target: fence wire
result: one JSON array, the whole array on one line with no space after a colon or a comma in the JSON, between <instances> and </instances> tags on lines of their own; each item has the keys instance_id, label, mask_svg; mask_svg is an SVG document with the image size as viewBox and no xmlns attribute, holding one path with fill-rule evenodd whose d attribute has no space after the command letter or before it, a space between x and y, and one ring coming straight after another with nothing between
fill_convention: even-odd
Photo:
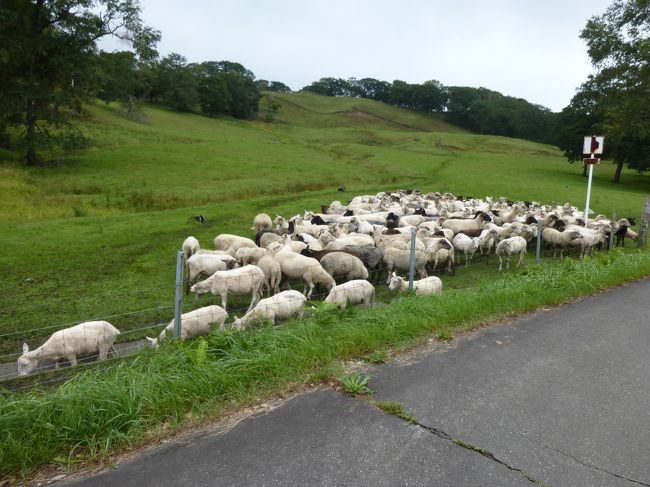
<instances>
[{"instance_id":1,"label":"fence wire","mask_svg":"<svg viewBox=\"0 0 650 487\"><path fill-rule=\"evenodd\" d=\"M279 269L241 267L212 274L181 283L185 292L191 285L194 292L182 295L181 339L208 334L213 327L245 329L261 319L276 323L304 315L307 301L325 301L336 306L370 306L374 303L376 291L389 288L393 292L399 292L407 288L411 252L409 244L383 252L381 261L368 261L373 256L339 252L338 258L327 252L311 252L318 262L305 265L305 256L296 257L296 263L282 262L282 268L291 279L279 282ZM174 314L173 285L153 287L133 293L119 293L110 297L114 301L120 297L148 294L164 291L170 293L167 303L131 311L101 315L80 323L76 320L47 326L0 334L0 343L18 344L24 340L34 347L28 352L0 350L0 382L15 378L17 369L32 374L51 370L57 361L73 363L78 359L77 367L85 367L100 361L104 364L114 363L115 357L108 360L110 347L119 348L119 357L130 355L148 344L142 339L145 331L153 337L152 346L174 334ZM413 264L417 281L431 275L433 257L425 251L416 250ZM75 376L74 372L69 375L36 381L39 385L58 384ZM438 293L431 279L422 284L421 292ZM464 266L465 258L461 249L455 249L455 266ZM15 391L31 388L34 384L11 385L10 390ZM441 260L433 274L444 272L445 262ZM535 248L536 238L528 241L528 248ZM477 251L473 256L474 260L484 256ZM402 277L391 280L392 271ZM45 309L52 306L41 305L34 309ZM553 248L543 245L549 255ZM132 341L124 338L131 336L138 338ZM494 246L488 256L494 256ZM302 294L306 291L309 299Z\"/></svg>"}]
</instances>

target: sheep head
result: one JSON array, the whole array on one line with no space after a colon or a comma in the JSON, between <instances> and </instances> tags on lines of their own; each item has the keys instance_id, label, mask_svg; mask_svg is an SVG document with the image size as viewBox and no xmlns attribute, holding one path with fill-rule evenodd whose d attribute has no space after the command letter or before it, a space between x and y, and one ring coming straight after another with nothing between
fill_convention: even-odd
<instances>
[{"instance_id":1,"label":"sheep head","mask_svg":"<svg viewBox=\"0 0 650 487\"><path fill-rule=\"evenodd\" d=\"M25 342L23 345L23 354L17 361L18 372L19 376L25 376L31 373L35 369L36 369L42 356L42 352L38 349L30 353L28 345Z\"/></svg>"}]
</instances>

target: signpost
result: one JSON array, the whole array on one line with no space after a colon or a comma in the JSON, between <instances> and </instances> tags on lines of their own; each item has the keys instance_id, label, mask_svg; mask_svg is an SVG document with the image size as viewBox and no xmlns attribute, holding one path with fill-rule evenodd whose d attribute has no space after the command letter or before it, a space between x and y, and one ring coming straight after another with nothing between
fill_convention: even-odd
<instances>
[{"instance_id":1,"label":"signpost","mask_svg":"<svg viewBox=\"0 0 650 487\"><path fill-rule=\"evenodd\" d=\"M589 165L588 184L585 209L584 216L585 226L587 225L589 210L592 180L593 170L593 166L600 163L600 158L596 158L595 155L603 153L604 141L604 136L584 136L583 150L583 154L589 154L590 158L583 158L583 164Z\"/></svg>"}]
</instances>

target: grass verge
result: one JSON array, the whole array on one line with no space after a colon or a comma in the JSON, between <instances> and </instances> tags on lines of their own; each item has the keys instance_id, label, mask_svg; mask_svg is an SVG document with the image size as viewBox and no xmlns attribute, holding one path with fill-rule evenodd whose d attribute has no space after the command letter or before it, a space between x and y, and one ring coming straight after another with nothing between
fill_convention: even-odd
<instances>
[{"instance_id":1,"label":"grass verge","mask_svg":"<svg viewBox=\"0 0 650 487\"><path fill-rule=\"evenodd\" d=\"M47 463L73 464L80 461L100 459L128 445L139 445L185 424L206 421L227 407L280 391L290 385L329 377L339 361L367 356L377 350L413 344L432 333L443 336L457 330L469 330L506 316L531 311L541 306L557 304L650 274L650 252L614 252L579 261L568 259L556 266L530 265L521 271L479 284L474 292L451 290L438 297L402 297L382 307L368 310L322 310L307 318L276 328L266 326L245 332L215 332L205 339L182 343L171 342L157 351L145 351L133 359L102 371L88 370L56 389L0 395L0 476L24 475Z\"/></svg>"}]
</instances>

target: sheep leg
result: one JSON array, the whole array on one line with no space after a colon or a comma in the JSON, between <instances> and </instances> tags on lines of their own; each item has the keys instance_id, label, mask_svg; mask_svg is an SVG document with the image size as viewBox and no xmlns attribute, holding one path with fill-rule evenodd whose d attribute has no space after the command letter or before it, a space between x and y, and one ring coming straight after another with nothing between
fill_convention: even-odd
<instances>
[{"instance_id":1,"label":"sheep leg","mask_svg":"<svg viewBox=\"0 0 650 487\"><path fill-rule=\"evenodd\" d=\"M424 278L428 277L428 275L424 266L421 267L416 270L420 279L424 279Z\"/></svg>"},{"instance_id":2,"label":"sheep leg","mask_svg":"<svg viewBox=\"0 0 650 487\"><path fill-rule=\"evenodd\" d=\"M259 287L257 288L253 288L252 291L251 302L247 311L247 313L251 310L256 306L260 299L260 289Z\"/></svg>"},{"instance_id":3,"label":"sheep leg","mask_svg":"<svg viewBox=\"0 0 650 487\"><path fill-rule=\"evenodd\" d=\"M525 257L525 252L521 252L520 255L517 265L518 268L523 262Z\"/></svg>"},{"instance_id":4,"label":"sheep leg","mask_svg":"<svg viewBox=\"0 0 650 487\"><path fill-rule=\"evenodd\" d=\"M509 262L511 255L512 254L508 253L506 259L506 269L509 270Z\"/></svg>"},{"instance_id":5,"label":"sheep leg","mask_svg":"<svg viewBox=\"0 0 650 487\"><path fill-rule=\"evenodd\" d=\"M312 294L314 286L313 282L309 278L305 278L306 283L309 285L309 290L308 294L306 294L307 299L311 299Z\"/></svg>"},{"instance_id":6,"label":"sheep leg","mask_svg":"<svg viewBox=\"0 0 650 487\"><path fill-rule=\"evenodd\" d=\"M227 298L228 294L226 293L222 293L221 296L222 308L225 310L227 310Z\"/></svg>"},{"instance_id":7,"label":"sheep leg","mask_svg":"<svg viewBox=\"0 0 650 487\"><path fill-rule=\"evenodd\" d=\"M67 356L66 357L72 366L76 366L78 362L77 359L76 354L72 354Z\"/></svg>"},{"instance_id":8,"label":"sheep leg","mask_svg":"<svg viewBox=\"0 0 650 487\"><path fill-rule=\"evenodd\" d=\"M502 257L499 253L498 258L499 256L499 266L498 271L501 272L502 270Z\"/></svg>"}]
</instances>

